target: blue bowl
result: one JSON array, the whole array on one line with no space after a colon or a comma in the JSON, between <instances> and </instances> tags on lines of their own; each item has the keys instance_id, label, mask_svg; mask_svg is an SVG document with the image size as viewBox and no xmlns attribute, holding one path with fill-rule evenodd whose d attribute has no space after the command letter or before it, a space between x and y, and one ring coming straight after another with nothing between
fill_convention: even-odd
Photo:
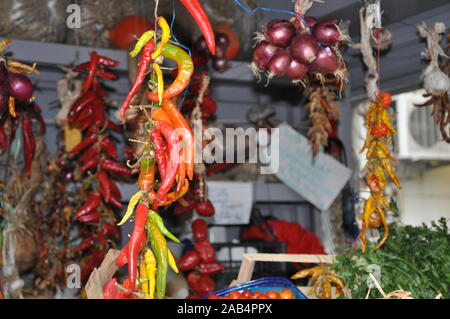
<instances>
[{"instance_id":1,"label":"blue bowl","mask_svg":"<svg viewBox=\"0 0 450 319\"><path fill-rule=\"evenodd\" d=\"M220 297L224 297L228 295L231 291L237 291L241 292L244 290L249 290L250 292L261 291L263 294L269 290L274 290L278 292L286 288L290 289L293 293L295 299L308 299L291 281L285 278L281 277L266 277L259 279L255 280L239 285L227 288L222 289L204 297L206 299L210 296L214 294Z\"/></svg>"}]
</instances>

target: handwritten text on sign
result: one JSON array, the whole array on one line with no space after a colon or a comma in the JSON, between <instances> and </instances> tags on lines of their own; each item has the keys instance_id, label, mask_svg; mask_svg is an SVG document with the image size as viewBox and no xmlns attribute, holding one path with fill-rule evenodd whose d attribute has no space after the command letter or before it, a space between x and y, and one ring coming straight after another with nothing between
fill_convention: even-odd
<instances>
[{"instance_id":1,"label":"handwritten text on sign","mask_svg":"<svg viewBox=\"0 0 450 319\"><path fill-rule=\"evenodd\" d=\"M276 134L279 134L280 149L279 158L279 169L275 173L280 180L318 208L324 210L328 209L334 200L350 178L352 171L330 156L326 154L319 152L314 160L312 159L311 148L308 139L296 131L288 125L282 124Z\"/></svg>"},{"instance_id":2,"label":"handwritten text on sign","mask_svg":"<svg viewBox=\"0 0 450 319\"><path fill-rule=\"evenodd\" d=\"M207 183L208 187L208 197L214 205L216 213L213 217L214 224L220 225L243 224L248 224L253 203L253 189L251 183L239 182L210 181Z\"/></svg>"}]
</instances>

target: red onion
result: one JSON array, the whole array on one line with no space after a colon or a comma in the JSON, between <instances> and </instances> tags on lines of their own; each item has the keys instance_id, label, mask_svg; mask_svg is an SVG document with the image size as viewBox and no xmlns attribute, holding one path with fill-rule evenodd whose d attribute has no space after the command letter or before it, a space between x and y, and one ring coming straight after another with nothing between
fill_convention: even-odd
<instances>
[{"instance_id":1,"label":"red onion","mask_svg":"<svg viewBox=\"0 0 450 319\"><path fill-rule=\"evenodd\" d=\"M286 72L292 60L292 59L287 50L281 49L275 54L269 62L268 68L270 76L283 76Z\"/></svg>"},{"instance_id":2,"label":"red onion","mask_svg":"<svg viewBox=\"0 0 450 319\"><path fill-rule=\"evenodd\" d=\"M223 48L227 48L229 46L230 42L228 37L226 34L218 32L218 33L215 34L215 39L217 46L219 46Z\"/></svg>"},{"instance_id":3,"label":"red onion","mask_svg":"<svg viewBox=\"0 0 450 319\"><path fill-rule=\"evenodd\" d=\"M315 26L313 30L313 34L318 41L326 45L330 45L334 44L340 40L341 35L339 30L337 26L326 21L325 22L321 22L315 25Z\"/></svg>"},{"instance_id":4,"label":"red onion","mask_svg":"<svg viewBox=\"0 0 450 319\"><path fill-rule=\"evenodd\" d=\"M294 59L293 58L286 72L286 76L293 80L298 80L300 79L308 72L309 66L301 63Z\"/></svg>"},{"instance_id":5,"label":"red onion","mask_svg":"<svg viewBox=\"0 0 450 319\"><path fill-rule=\"evenodd\" d=\"M4 84L6 81L8 77L8 71L5 65L5 63L6 62L2 61L0 63L0 84Z\"/></svg>"},{"instance_id":6,"label":"red onion","mask_svg":"<svg viewBox=\"0 0 450 319\"><path fill-rule=\"evenodd\" d=\"M295 27L292 23L287 20L273 20L277 22L270 21L266 27L264 35L266 40L270 43L277 46L285 47L289 45L292 39L296 32Z\"/></svg>"},{"instance_id":7,"label":"red onion","mask_svg":"<svg viewBox=\"0 0 450 319\"><path fill-rule=\"evenodd\" d=\"M289 50L293 58L304 64L311 64L316 58L317 54L319 50L319 46L317 42L313 36L306 34L300 34L295 37L292 41L290 47L289 45Z\"/></svg>"},{"instance_id":8,"label":"red onion","mask_svg":"<svg viewBox=\"0 0 450 319\"><path fill-rule=\"evenodd\" d=\"M304 18L305 22L307 23L308 27L312 29L317 24L319 20L315 17L311 16L308 16Z\"/></svg>"},{"instance_id":9,"label":"red onion","mask_svg":"<svg viewBox=\"0 0 450 319\"><path fill-rule=\"evenodd\" d=\"M15 98L19 100L30 100L33 95L33 86L31 81L25 75L13 73L10 72L8 76L8 88L11 95Z\"/></svg>"},{"instance_id":10,"label":"red onion","mask_svg":"<svg viewBox=\"0 0 450 319\"><path fill-rule=\"evenodd\" d=\"M336 72L339 66L338 58L333 50L329 46L319 50L316 60L311 64L309 72L315 73L332 74Z\"/></svg>"},{"instance_id":11,"label":"red onion","mask_svg":"<svg viewBox=\"0 0 450 319\"><path fill-rule=\"evenodd\" d=\"M2 113L7 109L9 97L9 92L7 88L5 87L0 87L0 113Z\"/></svg>"},{"instance_id":12,"label":"red onion","mask_svg":"<svg viewBox=\"0 0 450 319\"><path fill-rule=\"evenodd\" d=\"M266 70L270 60L280 48L277 47L273 45L266 41L263 41L256 45L253 52L253 62L262 70Z\"/></svg>"},{"instance_id":13,"label":"red onion","mask_svg":"<svg viewBox=\"0 0 450 319\"><path fill-rule=\"evenodd\" d=\"M213 69L221 73L225 71L230 68L229 61L225 58L218 58L214 57L212 61L212 65Z\"/></svg>"}]
</instances>

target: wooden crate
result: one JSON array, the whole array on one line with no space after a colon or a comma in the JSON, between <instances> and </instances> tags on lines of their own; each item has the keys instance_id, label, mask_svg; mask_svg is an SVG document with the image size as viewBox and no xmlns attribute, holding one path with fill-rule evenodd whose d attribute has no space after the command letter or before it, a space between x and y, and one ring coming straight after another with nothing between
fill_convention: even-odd
<instances>
[{"instance_id":1,"label":"wooden crate","mask_svg":"<svg viewBox=\"0 0 450 319\"><path fill-rule=\"evenodd\" d=\"M273 254L253 253L248 254L244 254L243 258L238 275L237 279L231 282L230 287L245 283L251 280L254 268L256 262L292 262L303 263L326 264L330 264L335 261L335 257L332 255L301 254ZM298 287L306 296L309 291L310 287L306 286L307 287ZM308 298L312 299L316 299L315 295L308 295ZM333 286L332 291L332 298L335 294L335 289Z\"/></svg>"}]
</instances>

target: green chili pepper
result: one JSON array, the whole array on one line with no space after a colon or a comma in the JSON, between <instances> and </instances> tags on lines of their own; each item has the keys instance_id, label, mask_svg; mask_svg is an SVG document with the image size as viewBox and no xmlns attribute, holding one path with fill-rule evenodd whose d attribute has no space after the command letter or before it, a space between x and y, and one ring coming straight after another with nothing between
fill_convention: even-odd
<instances>
[{"instance_id":1,"label":"green chili pepper","mask_svg":"<svg viewBox=\"0 0 450 319\"><path fill-rule=\"evenodd\" d=\"M166 281L168 269L168 250L166 241L164 237L156 225L153 221L149 220L147 223L149 236L149 240L157 262L156 285L156 289L158 300L164 298L166 289Z\"/></svg>"},{"instance_id":2,"label":"green chili pepper","mask_svg":"<svg viewBox=\"0 0 450 319\"><path fill-rule=\"evenodd\" d=\"M150 219L157 227L161 233L173 241L177 243L180 243L180 240L173 235L165 226L161 217L161 216L154 211L150 209L149 211L149 215Z\"/></svg>"}]
</instances>

